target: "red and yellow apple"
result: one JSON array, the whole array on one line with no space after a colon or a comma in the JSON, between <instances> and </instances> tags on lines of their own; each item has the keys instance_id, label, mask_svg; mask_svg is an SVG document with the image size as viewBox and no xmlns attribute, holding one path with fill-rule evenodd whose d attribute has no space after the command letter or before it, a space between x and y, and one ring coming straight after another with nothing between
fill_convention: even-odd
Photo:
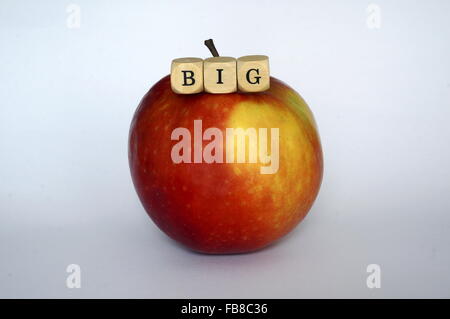
<instances>
[{"instance_id":1,"label":"red and yellow apple","mask_svg":"<svg viewBox=\"0 0 450 319\"><path fill-rule=\"evenodd\" d=\"M183 95L172 93L169 75L154 85L142 100L132 120L129 138L129 162L133 181L138 195L146 211L159 228L173 239L198 252L220 254L249 252L267 246L291 231L308 213L319 191L323 172L323 160L320 140L312 112L298 93L278 79L271 78L270 89L261 93L201 94ZM214 127L224 131L228 128L279 128L279 167L275 174L260 174L261 163L174 163L171 157L172 148L177 142L171 139L172 130L181 127L188 129L193 133L194 120L202 120L203 128ZM209 141L203 141L204 148Z\"/></svg>"}]
</instances>

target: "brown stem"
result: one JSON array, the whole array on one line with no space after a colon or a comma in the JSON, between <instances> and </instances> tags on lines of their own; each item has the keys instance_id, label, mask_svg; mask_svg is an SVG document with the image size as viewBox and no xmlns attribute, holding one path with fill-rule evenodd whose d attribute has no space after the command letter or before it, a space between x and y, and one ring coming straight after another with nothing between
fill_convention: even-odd
<instances>
[{"instance_id":1,"label":"brown stem","mask_svg":"<svg viewBox=\"0 0 450 319\"><path fill-rule=\"evenodd\" d=\"M211 53L214 57L218 57L219 55L219 54L216 49L214 43L212 39L207 39L209 40L205 40L204 43L207 46Z\"/></svg>"}]
</instances>

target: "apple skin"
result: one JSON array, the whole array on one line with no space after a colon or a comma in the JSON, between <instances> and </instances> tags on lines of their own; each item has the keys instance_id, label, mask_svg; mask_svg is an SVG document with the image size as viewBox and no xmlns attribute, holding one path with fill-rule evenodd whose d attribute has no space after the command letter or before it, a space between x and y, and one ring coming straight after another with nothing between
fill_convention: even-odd
<instances>
[{"instance_id":1,"label":"apple skin","mask_svg":"<svg viewBox=\"0 0 450 319\"><path fill-rule=\"evenodd\" d=\"M269 91L255 93L207 94L181 95L173 93L170 84L170 76L166 76L153 86L143 98L134 115L129 133L129 161L133 183L145 210L158 227L170 237L197 252L216 254L242 253L258 250L272 243L292 230L308 213L319 191L323 173L323 160L320 140L312 112L299 94L282 82L272 77ZM279 171L274 174L260 174L261 163L186 163L174 164L171 158L171 148L178 142L170 140L172 130L179 127L189 128L193 138L193 122L199 119L203 121L203 130L214 126L225 132L225 128L279 128ZM210 141L203 141L204 148Z\"/></svg>"}]
</instances>

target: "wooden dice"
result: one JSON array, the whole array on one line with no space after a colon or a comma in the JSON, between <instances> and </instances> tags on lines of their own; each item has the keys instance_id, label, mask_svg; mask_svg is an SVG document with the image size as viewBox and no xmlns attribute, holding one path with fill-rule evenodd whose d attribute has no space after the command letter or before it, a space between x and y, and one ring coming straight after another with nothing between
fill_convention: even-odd
<instances>
[{"instance_id":1,"label":"wooden dice","mask_svg":"<svg viewBox=\"0 0 450 319\"><path fill-rule=\"evenodd\" d=\"M204 90L209 93L231 93L237 91L236 63L236 59L231 57L213 57L204 60Z\"/></svg>"},{"instance_id":2,"label":"wooden dice","mask_svg":"<svg viewBox=\"0 0 450 319\"><path fill-rule=\"evenodd\" d=\"M171 85L172 89L175 93L182 94L190 94L199 93L204 90L203 77L203 60L199 58L190 58L185 58L173 59L171 67Z\"/></svg>"},{"instance_id":3,"label":"wooden dice","mask_svg":"<svg viewBox=\"0 0 450 319\"><path fill-rule=\"evenodd\" d=\"M252 55L250 56L245 56L238 58L237 63L237 77L238 87L240 91L245 92L259 92L267 90L270 88L270 84L269 65L268 57L263 55Z\"/></svg>"},{"instance_id":4,"label":"wooden dice","mask_svg":"<svg viewBox=\"0 0 450 319\"><path fill-rule=\"evenodd\" d=\"M173 60L171 68L171 85L174 92L180 94L192 94L204 91L215 94L232 93L238 90L241 92L261 92L270 89L270 81L269 60L267 56L261 55L253 55L251 56L244 56L237 59L230 57L214 57L203 60L199 58L182 58Z\"/></svg>"}]
</instances>

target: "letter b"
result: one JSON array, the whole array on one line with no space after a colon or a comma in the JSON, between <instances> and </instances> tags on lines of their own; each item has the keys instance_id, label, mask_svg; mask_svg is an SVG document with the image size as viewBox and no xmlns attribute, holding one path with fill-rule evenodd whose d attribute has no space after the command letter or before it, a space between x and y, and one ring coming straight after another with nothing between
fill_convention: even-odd
<instances>
[{"instance_id":1,"label":"letter b","mask_svg":"<svg viewBox=\"0 0 450 319\"><path fill-rule=\"evenodd\" d=\"M183 74L183 82L182 86L190 86L195 84L194 73L193 71L189 71L183 70L181 71Z\"/></svg>"}]
</instances>

